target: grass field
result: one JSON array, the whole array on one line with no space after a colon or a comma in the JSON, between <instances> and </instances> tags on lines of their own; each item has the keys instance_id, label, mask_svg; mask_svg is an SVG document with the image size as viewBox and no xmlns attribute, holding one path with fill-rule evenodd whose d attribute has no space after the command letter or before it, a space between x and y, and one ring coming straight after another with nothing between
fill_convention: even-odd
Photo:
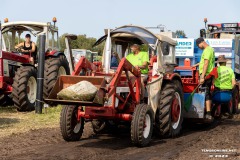
<instances>
[{"instance_id":1,"label":"grass field","mask_svg":"<svg viewBox=\"0 0 240 160\"><path fill-rule=\"evenodd\" d=\"M12 134L16 134L20 133L29 132L27 131L43 128L51 128L58 127L59 125L59 118L60 116L61 106L57 106L59 107L55 107L43 109L43 114L35 114L35 111L29 112L17 112L15 108L11 107L8 107L0 108L0 138L3 137L8 136Z\"/></svg>"}]
</instances>

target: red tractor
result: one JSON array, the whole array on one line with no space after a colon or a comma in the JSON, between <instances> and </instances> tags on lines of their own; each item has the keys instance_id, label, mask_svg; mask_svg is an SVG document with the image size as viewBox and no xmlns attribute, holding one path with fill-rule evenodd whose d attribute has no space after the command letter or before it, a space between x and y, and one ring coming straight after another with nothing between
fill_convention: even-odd
<instances>
[{"instance_id":1,"label":"red tractor","mask_svg":"<svg viewBox=\"0 0 240 160\"><path fill-rule=\"evenodd\" d=\"M93 125L95 131L101 129L102 125L106 123L114 125L116 127L122 123L129 123L131 126L131 139L134 144L138 146L145 146L150 142L154 126L160 135L174 137L180 134L182 126L183 116L183 91L182 82L179 74L173 72L176 65L175 60L175 49L176 41L164 36L156 35L144 28L139 26L127 25L115 29L99 39L95 44L95 46L105 41L106 43L103 55L103 67L98 67L83 57L80 60L73 70L72 76L60 76L46 101L55 103L64 104L61 114L60 123L62 136L67 141L75 141L80 139L82 135L85 121L100 122ZM146 93L141 93L141 72L133 66L125 57L130 51L130 44L137 44L147 46L150 57L149 62L149 69L148 78L145 83ZM56 94L63 89L84 80L90 82L99 89L93 101L78 101L58 99ZM116 50L121 60L117 68L110 68L111 52ZM79 76L82 69L87 70L85 76ZM140 93L145 95L144 101L140 101Z\"/></svg>"},{"instance_id":2,"label":"red tractor","mask_svg":"<svg viewBox=\"0 0 240 160\"><path fill-rule=\"evenodd\" d=\"M13 102L18 111L29 111L34 110L37 92L37 58L39 53L37 52L39 38L37 37L41 34L46 34L46 38L45 67L44 73L45 77L44 84L44 99L48 96L59 75L65 75L70 74L69 65L64 53L59 51L60 47L58 37L58 28L55 26L56 18L53 18L54 25L49 22L48 23L34 22L24 21L12 22L8 22L8 19L5 19L5 23L1 24L1 28L0 37L1 41L0 46L0 106L2 106L8 102L12 99ZM35 53L26 54L22 53L20 49L15 49L14 46L22 41L22 36L25 36L26 33L31 34L36 43L36 49Z\"/></svg>"}]
</instances>

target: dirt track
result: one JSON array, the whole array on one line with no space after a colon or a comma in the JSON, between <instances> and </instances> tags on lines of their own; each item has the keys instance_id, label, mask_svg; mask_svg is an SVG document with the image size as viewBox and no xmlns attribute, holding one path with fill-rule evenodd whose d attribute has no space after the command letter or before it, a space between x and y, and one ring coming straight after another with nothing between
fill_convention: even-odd
<instances>
[{"instance_id":1,"label":"dirt track","mask_svg":"<svg viewBox=\"0 0 240 160\"><path fill-rule=\"evenodd\" d=\"M240 159L240 115L236 115L234 119L224 119L220 121L217 121L210 126L194 125L189 128L184 128L183 133L179 138L171 139L161 139L154 137L149 147L142 148L138 148L131 145L129 131L123 131L115 135L109 134L97 135L93 134L92 130L89 123L87 123L84 131L83 140L76 142L65 142L61 137L59 128L33 130L25 134L19 134L0 139L0 159L54 159L58 160L65 159L81 159L88 160L96 159L100 160L111 159L125 159L134 160L149 159L153 160L162 159L209 159L210 154L202 152L202 149L235 149L228 159Z\"/></svg>"}]
</instances>

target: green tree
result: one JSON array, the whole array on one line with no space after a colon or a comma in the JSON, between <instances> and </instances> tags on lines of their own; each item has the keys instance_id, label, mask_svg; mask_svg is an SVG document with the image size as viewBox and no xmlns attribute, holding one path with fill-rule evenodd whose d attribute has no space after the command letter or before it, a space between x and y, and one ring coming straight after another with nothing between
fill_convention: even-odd
<instances>
[{"instance_id":1,"label":"green tree","mask_svg":"<svg viewBox=\"0 0 240 160\"><path fill-rule=\"evenodd\" d=\"M14 45L13 47L12 44L12 34L10 33L4 33L3 36L7 50L10 51L10 50L14 50L14 47L16 45L22 42L24 42L24 39L22 38L19 39L19 41L17 36L15 37L15 41L13 45ZM8 48L11 47L13 48Z\"/></svg>"},{"instance_id":2,"label":"green tree","mask_svg":"<svg viewBox=\"0 0 240 160\"><path fill-rule=\"evenodd\" d=\"M77 40L74 40L70 42L70 45L72 49L87 49L89 50L98 52L100 56L102 54L104 46L104 43L101 44L96 47L92 47L95 42L96 42L96 38L91 37L87 37L84 33L84 35L77 35ZM64 34L63 35L59 37L61 50L64 51L65 48L66 50L65 37L68 34L66 33Z\"/></svg>"},{"instance_id":3,"label":"green tree","mask_svg":"<svg viewBox=\"0 0 240 160\"><path fill-rule=\"evenodd\" d=\"M184 31L185 30L176 30L176 32L175 32L178 38L181 37L186 37L186 35Z\"/></svg>"}]
</instances>

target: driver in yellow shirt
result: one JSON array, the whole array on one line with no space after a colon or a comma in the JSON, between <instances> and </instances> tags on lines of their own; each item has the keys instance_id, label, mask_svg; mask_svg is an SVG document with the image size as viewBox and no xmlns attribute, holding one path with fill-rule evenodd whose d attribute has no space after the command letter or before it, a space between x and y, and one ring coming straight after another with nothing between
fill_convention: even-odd
<instances>
[{"instance_id":1,"label":"driver in yellow shirt","mask_svg":"<svg viewBox=\"0 0 240 160\"><path fill-rule=\"evenodd\" d=\"M145 99L144 98L145 91L144 82L147 80L148 76L148 70L149 56L147 52L140 51L140 46L137 44L133 44L131 47L131 51L133 51L129 54L128 54L126 58L135 68L140 69L141 73L141 100Z\"/></svg>"}]
</instances>

